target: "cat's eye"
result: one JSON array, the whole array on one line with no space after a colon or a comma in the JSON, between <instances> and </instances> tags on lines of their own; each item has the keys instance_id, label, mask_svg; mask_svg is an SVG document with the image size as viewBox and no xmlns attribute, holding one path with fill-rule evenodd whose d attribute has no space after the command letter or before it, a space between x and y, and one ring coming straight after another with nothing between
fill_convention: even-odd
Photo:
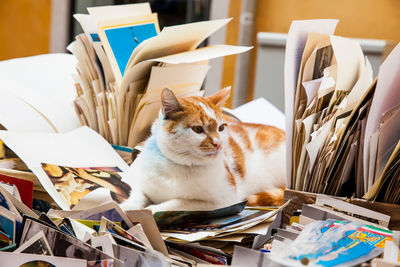
<instances>
[{"instance_id":1,"label":"cat's eye","mask_svg":"<svg viewBox=\"0 0 400 267\"><path fill-rule=\"evenodd\" d=\"M219 132L220 130L220 132L224 130L226 125L225 123L221 125L220 125L218 129Z\"/></svg>"},{"instance_id":2,"label":"cat's eye","mask_svg":"<svg viewBox=\"0 0 400 267\"><path fill-rule=\"evenodd\" d=\"M199 134L203 132L203 128L200 126L192 126L192 129L194 132Z\"/></svg>"}]
</instances>

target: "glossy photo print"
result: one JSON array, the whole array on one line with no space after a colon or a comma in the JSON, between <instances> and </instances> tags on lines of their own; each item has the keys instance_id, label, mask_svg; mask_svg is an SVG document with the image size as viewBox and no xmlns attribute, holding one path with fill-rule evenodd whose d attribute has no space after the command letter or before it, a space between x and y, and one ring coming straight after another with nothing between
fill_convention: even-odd
<instances>
[{"instance_id":1,"label":"glossy photo print","mask_svg":"<svg viewBox=\"0 0 400 267\"><path fill-rule=\"evenodd\" d=\"M46 163L42 163L42 167L58 192L59 192L68 204L70 208L74 207L81 199L91 192L99 188L109 189L112 199L118 203L120 203L129 197L131 187L122 181L121 176L117 173L122 171L116 167L88 167L80 168L61 166Z\"/></svg>"}]
</instances>

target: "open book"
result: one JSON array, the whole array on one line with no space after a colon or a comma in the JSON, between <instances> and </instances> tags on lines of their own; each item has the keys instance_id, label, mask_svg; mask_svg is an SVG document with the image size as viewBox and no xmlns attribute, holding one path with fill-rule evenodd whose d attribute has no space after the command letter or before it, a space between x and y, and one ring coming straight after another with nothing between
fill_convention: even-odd
<instances>
[{"instance_id":1,"label":"open book","mask_svg":"<svg viewBox=\"0 0 400 267\"><path fill-rule=\"evenodd\" d=\"M166 27L160 32L156 13L152 13L148 3L117 6L108 6L88 8L89 15L79 14L74 15L81 25L85 33L77 36L75 41L69 45L68 49L78 58L77 73L74 77L76 82L77 97L74 102L74 106L82 125L86 125L98 132L108 141L113 144L133 147L147 137L151 124L158 114L160 107L160 93L166 87L170 88L178 97L203 94L200 90L206 75L209 69L208 60L218 57L246 52L252 47L219 45L197 48L201 43L213 33L228 23L230 19L225 19L199 22L188 24Z\"/></svg>"}]
</instances>

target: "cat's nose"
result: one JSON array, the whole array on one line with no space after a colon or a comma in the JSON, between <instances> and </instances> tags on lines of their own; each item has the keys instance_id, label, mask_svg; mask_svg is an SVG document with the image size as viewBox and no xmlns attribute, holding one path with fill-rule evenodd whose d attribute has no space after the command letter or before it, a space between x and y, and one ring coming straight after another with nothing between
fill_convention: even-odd
<instances>
[{"instance_id":1,"label":"cat's nose","mask_svg":"<svg viewBox=\"0 0 400 267\"><path fill-rule=\"evenodd\" d=\"M219 140L214 139L212 143L212 144L218 151L221 147L221 141Z\"/></svg>"}]
</instances>

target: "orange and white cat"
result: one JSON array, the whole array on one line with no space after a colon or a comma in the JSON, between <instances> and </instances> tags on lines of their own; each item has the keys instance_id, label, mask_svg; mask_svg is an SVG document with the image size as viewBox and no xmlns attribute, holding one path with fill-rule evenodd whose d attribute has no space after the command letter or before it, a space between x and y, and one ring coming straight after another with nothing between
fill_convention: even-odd
<instances>
[{"instance_id":1,"label":"orange and white cat","mask_svg":"<svg viewBox=\"0 0 400 267\"><path fill-rule=\"evenodd\" d=\"M257 124L251 124L229 121L222 112L221 107L230 94L230 89L224 89L209 97L187 97L177 99L171 90L164 89L161 96L162 109L152 126L151 135L147 140L142 151L130 167L130 177L133 190L130 198L120 205L125 209L150 208L153 212L171 210L209 210L226 206L248 199L248 205L278 205L282 203L285 183L285 132L275 127Z\"/></svg>"}]
</instances>

